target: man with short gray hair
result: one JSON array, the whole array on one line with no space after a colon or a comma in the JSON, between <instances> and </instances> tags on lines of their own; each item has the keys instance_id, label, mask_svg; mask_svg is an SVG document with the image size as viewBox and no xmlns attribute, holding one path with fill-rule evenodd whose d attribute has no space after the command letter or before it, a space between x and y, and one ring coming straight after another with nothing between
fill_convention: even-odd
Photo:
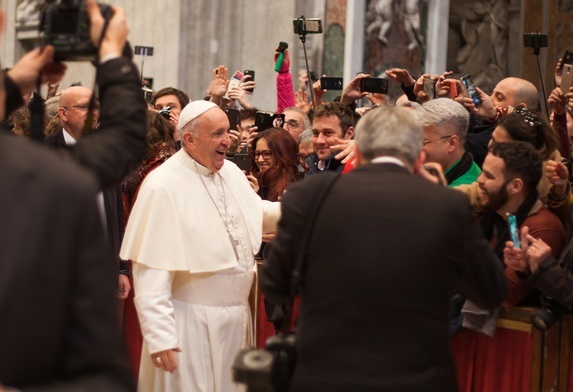
<instances>
[{"instance_id":1,"label":"man with short gray hair","mask_svg":"<svg viewBox=\"0 0 573 392\"><path fill-rule=\"evenodd\" d=\"M281 221L262 272L261 286L267 300L279 305L290 299L292 274L311 211L313 199L322 187L332 184L314 219L301 276L301 303L297 326L297 361L289 391L396 391L453 392L458 390L448 334L448 306L454 287L458 287L462 293L485 308L495 307L501 303L507 290L503 267L484 238L470 209L467 197L414 175L423 169L422 128L409 110L402 108L379 108L370 111L358 122L356 133L356 168L332 182L337 173L327 172L293 184L283 196Z\"/></svg>"},{"instance_id":2,"label":"man with short gray hair","mask_svg":"<svg viewBox=\"0 0 573 392\"><path fill-rule=\"evenodd\" d=\"M423 127L423 150L426 155L426 162L435 162L441 165L449 186L474 183L482 172L469 152L465 151L465 142L468 129L470 115L463 105L453 100L446 98L439 98L427 102L414 112Z\"/></svg>"}]
</instances>

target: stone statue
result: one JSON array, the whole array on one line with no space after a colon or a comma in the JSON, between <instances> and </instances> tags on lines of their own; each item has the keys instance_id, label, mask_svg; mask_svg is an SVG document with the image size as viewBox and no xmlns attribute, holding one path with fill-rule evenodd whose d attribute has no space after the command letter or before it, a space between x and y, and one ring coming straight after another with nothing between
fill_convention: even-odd
<instances>
[{"instance_id":1,"label":"stone statue","mask_svg":"<svg viewBox=\"0 0 573 392\"><path fill-rule=\"evenodd\" d=\"M421 31L420 4L420 0L377 0L374 4L373 10L375 16L374 20L367 28L368 34L379 28L378 39L382 45L386 46L388 43L388 35L393 24L402 25L409 39L408 50L411 51L419 47L423 46L424 39Z\"/></svg>"}]
</instances>

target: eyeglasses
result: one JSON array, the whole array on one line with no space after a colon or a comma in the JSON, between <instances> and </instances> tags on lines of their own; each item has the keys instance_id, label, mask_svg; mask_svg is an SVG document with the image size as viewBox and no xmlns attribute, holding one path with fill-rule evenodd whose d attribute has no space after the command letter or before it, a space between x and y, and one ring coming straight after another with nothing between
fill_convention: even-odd
<instances>
[{"instance_id":1,"label":"eyeglasses","mask_svg":"<svg viewBox=\"0 0 573 392\"><path fill-rule=\"evenodd\" d=\"M542 124L541 120L539 118L536 114L526 109L526 108L522 106L518 106L514 109L514 113L520 115L523 120L528 126L532 127L537 126L541 126Z\"/></svg>"},{"instance_id":2,"label":"eyeglasses","mask_svg":"<svg viewBox=\"0 0 573 392\"><path fill-rule=\"evenodd\" d=\"M447 135L434 140L423 140L423 145L424 147L431 143L435 143L434 142L450 138L450 137L454 135Z\"/></svg>"},{"instance_id":3,"label":"eyeglasses","mask_svg":"<svg viewBox=\"0 0 573 392\"><path fill-rule=\"evenodd\" d=\"M88 111L89 107L89 105L74 105L70 106L61 106L66 109L72 108L76 109L80 111ZM101 106L97 105L92 109L95 111L100 111L100 107Z\"/></svg>"},{"instance_id":4,"label":"eyeglasses","mask_svg":"<svg viewBox=\"0 0 573 392\"><path fill-rule=\"evenodd\" d=\"M300 123L295 120L290 120L286 122L285 123L284 125L289 128L296 128L300 126Z\"/></svg>"},{"instance_id":5,"label":"eyeglasses","mask_svg":"<svg viewBox=\"0 0 573 392\"><path fill-rule=\"evenodd\" d=\"M253 153L253 155L256 161L262 154L262 156L264 160L268 160L270 159L272 155L271 151L267 150L263 151L256 151L256 149Z\"/></svg>"},{"instance_id":6,"label":"eyeglasses","mask_svg":"<svg viewBox=\"0 0 573 392\"><path fill-rule=\"evenodd\" d=\"M306 154L307 155L298 153L297 156L300 161L305 161L311 154L312 156L312 153Z\"/></svg>"}]
</instances>

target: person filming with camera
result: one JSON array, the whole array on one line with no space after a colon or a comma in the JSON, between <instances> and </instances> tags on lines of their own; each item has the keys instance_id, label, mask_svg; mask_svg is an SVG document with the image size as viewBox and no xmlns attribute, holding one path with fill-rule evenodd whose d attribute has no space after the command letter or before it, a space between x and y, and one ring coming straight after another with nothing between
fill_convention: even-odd
<instances>
[{"instance_id":1,"label":"person filming with camera","mask_svg":"<svg viewBox=\"0 0 573 392\"><path fill-rule=\"evenodd\" d=\"M128 32L123 9L114 6L106 24L95 0L86 0L90 37L99 58L97 65L102 117L100 129L71 147L56 152L0 130L0 233L0 312L2 319L0 326L0 390L69 391L135 391L135 386L127 366L127 359L122 349L118 325L116 293L117 275L113 256L106 242L96 200L97 191L120 181L139 161L145 152L145 104L139 88L139 75L132 61L122 56ZM30 51L0 79L0 120L23 103L21 96L33 90L41 72L43 82L53 82L62 77L65 66L53 62L55 47L48 46ZM4 13L0 11L0 27L4 27Z\"/></svg>"}]
</instances>

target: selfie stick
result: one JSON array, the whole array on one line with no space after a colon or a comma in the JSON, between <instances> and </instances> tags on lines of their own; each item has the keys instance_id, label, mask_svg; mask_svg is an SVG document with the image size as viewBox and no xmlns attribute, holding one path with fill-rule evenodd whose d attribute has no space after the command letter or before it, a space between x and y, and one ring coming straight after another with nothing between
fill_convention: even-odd
<instances>
[{"instance_id":1,"label":"selfie stick","mask_svg":"<svg viewBox=\"0 0 573 392\"><path fill-rule=\"evenodd\" d=\"M533 50L532 53L536 56L537 60L539 73L541 81L543 97L544 97L544 104L547 118L549 118L550 114L549 112L547 99L544 80L543 74L540 61L540 51L541 47L538 40L534 40Z\"/></svg>"},{"instance_id":2,"label":"selfie stick","mask_svg":"<svg viewBox=\"0 0 573 392\"><path fill-rule=\"evenodd\" d=\"M306 67L308 79L309 81L311 101L313 107L316 111L315 103L314 88L313 90L312 84L312 80L310 72L310 70L308 62L308 58L305 44L306 40L306 33L303 28L303 30L299 35L299 37L302 43L303 48ZM299 19L305 20L304 16L302 14ZM303 24L304 26L304 21Z\"/></svg>"}]
</instances>

